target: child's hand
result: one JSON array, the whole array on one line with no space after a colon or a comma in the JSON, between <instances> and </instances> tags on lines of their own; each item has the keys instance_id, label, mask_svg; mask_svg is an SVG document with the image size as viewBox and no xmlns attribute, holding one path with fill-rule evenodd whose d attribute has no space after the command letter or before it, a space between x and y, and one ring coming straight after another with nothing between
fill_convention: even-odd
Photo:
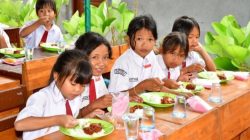
<instances>
[{"instance_id":1,"label":"child's hand","mask_svg":"<svg viewBox=\"0 0 250 140\"><path fill-rule=\"evenodd\" d=\"M135 102L142 103L143 101L143 100L140 96L136 95L131 95L130 98L130 102Z\"/></svg>"},{"instance_id":2,"label":"child's hand","mask_svg":"<svg viewBox=\"0 0 250 140\"><path fill-rule=\"evenodd\" d=\"M193 79L196 78L196 74L188 72L189 73L185 73L181 72L180 76L178 77L178 81L189 82Z\"/></svg>"},{"instance_id":3,"label":"child's hand","mask_svg":"<svg viewBox=\"0 0 250 140\"><path fill-rule=\"evenodd\" d=\"M112 95L110 94L106 94L104 95L96 100L95 100L93 104L94 104L95 108L100 109L106 108L112 105Z\"/></svg>"},{"instance_id":4,"label":"child's hand","mask_svg":"<svg viewBox=\"0 0 250 140\"><path fill-rule=\"evenodd\" d=\"M140 83L143 87L144 90L151 91L160 91L164 85L164 81L163 83L159 78L151 78L147 79L143 81Z\"/></svg>"},{"instance_id":5,"label":"child's hand","mask_svg":"<svg viewBox=\"0 0 250 140\"><path fill-rule=\"evenodd\" d=\"M199 53L203 50L201 43L198 42L197 44L193 45L191 45L190 49L191 51L195 51Z\"/></svg>"},{"instance_id":6,"label":"child's hand","mask_svg":"<svg viewBox=\"0 0 250 140\"><path fill-rule=\"evenodd\" d=\"M98 115L102 115L106 113L102 110L100 109L95 109L95 110L85 116L85 117L89 118L93 118L97 116Z\"/></svg>"},{"instance_id":7,"label":"child's hand","mask_svg":"<svg viewBox=\"0 0 250 140\"><path fill-rule=\"evenodd\" d=\"M45 25L49 23L50 22L49 17L50 16L43 16L39 18L38 21L41 25Z\"/></svg>"},{"instance_id":8,"label":"child's hand","mask_svg":"<svg viewBox=\"0 0 250 140\"><path fill-rule=\"evenodd\" d=\"M59 125L64 127L67 128L72 128L76 126L79 122L74 117L70 115L61 115L58 117Z\"/></svg>"},{"instance_id":9,"label":"child's hand","mask_svg":"<svg viewBox=\"0 0 250 140\"><path fill-rule=\"evenodd\" d=\"M164 79L164 86L165 86L171 89L175 89L179 88L180 85L174 80L170 79Z\"/></svg>"},{"instance_id":10,"label":"child's hand","mask_svg":"<svg viewBox=\"0 0 250 140\"><path fill-rule=\"evenodd\" d=\"M204 67L200 64L198 63L194 63L196 64L193 64L185 68L183 68L181 72L183 72L183 74L197 72L195 73L202 71L203 71Z\"/></svg>"}]
</instances>

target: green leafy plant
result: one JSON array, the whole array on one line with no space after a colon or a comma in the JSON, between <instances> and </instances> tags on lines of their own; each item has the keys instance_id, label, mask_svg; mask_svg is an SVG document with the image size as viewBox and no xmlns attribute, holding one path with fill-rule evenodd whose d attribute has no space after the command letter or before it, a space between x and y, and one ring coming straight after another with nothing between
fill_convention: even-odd
<instances>
[{"instance_id":1,"label":"green leafy plant","mask_svg":"<svg viewBox=\"0 0 250 140\"><path fill-rule=\"evenodd\" d=\"M218 69L229 70L239 70L250 71L250 21L246 27L241 27L238 23L234 16L230 15L227 16L223 17L221 21L219 22L213 22L212 24L213 30L214 28L215 33L207 32L205 36L205 47L207 51L215 56L215 57L214 61Z\"/></svg>"},{"instance_id":2,"label":"green leafy plant","mask_svg":"<svg viewBox=\"0 0 250 140\"><path fill-rule=\"evenodd\" d=\"M37 0L29 0L25 3L24 4L23 0L0 0L1 5L0 8L0 23L2 23L12 27L19 27L23 26L25 22L32 20L37 19L37 17L35 9L35 4ZM59 14L61 8L64 4L68 4L69 1L67 0L55 0L57 9Z\"/></svg>"},{"instance_id":3,"label":"green leafy plant","mask_svg":"<svg viewBox=\"0 0 250 140\"><path fill-rule=\"evenodd\" d=\"M111 43L114 44L112 45L117 44L118 40L122 40L128 27L129 22L131 21L134 16L133 10L129 10L126 3L119 0L112 0L112 2L109 6L106 1L102 2L98 7L91 5L90 9L91 11L91 31L100 33L102 35L107 37L110 32L112 35L112 39ZM63 21L63 27L66 32L67 32L64 36L65 40L71 40L84 33L85 33L85 15L79 16L79 12L77 12L68 20Z\"/></svg>"}]
</instances>

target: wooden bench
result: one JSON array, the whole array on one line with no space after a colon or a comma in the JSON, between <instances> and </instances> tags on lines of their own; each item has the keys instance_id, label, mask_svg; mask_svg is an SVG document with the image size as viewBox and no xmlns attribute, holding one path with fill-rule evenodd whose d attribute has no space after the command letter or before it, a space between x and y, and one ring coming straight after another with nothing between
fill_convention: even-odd
<instances>
[{"instance_id":1,"label":"wooden bench","mask_svg":"<svg viewBox=\"0 0 250 140\"><path fill-rule=\"evenodd\" d=\"M50 76L51 71L55 62L56 62L58 56L56 55L54 56L46 57L38 59L25 62L22 65L22 81L26 88L25 89L26 94L27 92L27 97L29 97L33 92L33 91L44 87L47 86Z\"/></svg>"},{"instance_id":2,"label":"wooden bench","mask_svg":"<svg viewBox=\"0 0 250 140\"><path fill-rule=\"evenodd\" d=\"M14 129L14 123L17 116L19 112L24 106L25 104L26 94L25 94L23 86L19 86L14 88L3 90L0 91L0 135L1 139L15 139L16 137L16 133Z\"/></svg>"}]
</instances>

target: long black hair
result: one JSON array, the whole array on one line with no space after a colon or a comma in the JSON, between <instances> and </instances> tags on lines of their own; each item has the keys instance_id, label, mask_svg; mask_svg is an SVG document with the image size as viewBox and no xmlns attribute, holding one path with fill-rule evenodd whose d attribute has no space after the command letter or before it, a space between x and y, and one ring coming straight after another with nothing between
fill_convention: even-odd
<instances>
[{"instance_id":1,"label":"long black hair","mask_svg":"<svg viewBox=\"0 0 250 140\"><path fill-rule=\"evenodd\" d=\"M135 49L135 35L137 31L144 28L152 32L154 38L156 41L158 37L157 30L156 22L155 21L151 15L140 15L142 16L135 17L130 23L128 27L128 29L127 34L130 40L130 45L132 49Z\"/></svg>"},{"instance_id":2,"label":"long black hair","mask_svg":"<svg viewBox=\"0 0 250 140\"><path fill-rule=\"evenodd\" d=\"M200 28L198 23L194 18L186 16L182 16L182 17L177 18L174 22L172 29L172 32L176 31L184 33L188 36L194 27L198 27L197 28L199 31L199 36L200 34Z\"/></svg>"},{"instance_id":3,"label":"long black hair","mask_svg":"<svg viewBox=\"0 0 250 140\"><path fill-rule=\"evenodd\" d=\"M179 32L173 32L169 34L164 38L162 46L162 53L165 54L168 52L174 52L174 50L176 50L179 45L180 47L180 49L185 52L185 57L189 56L188 55L189 47L187 36L183 33Z\"/></svg>"},{"instance_id":4,"label":"long black hair","mask_svg":"<svg viewBox=\"0 0 250 140\"><path fill-rule=\"evenodd\" d=\"M91 52L97 48L98 46L104 44L108 49L109 57L110 59L112 55L112 51L110 43L102 36L100 34L93 32L88 32L84 34L79 37L75 43L75 48L79 50L80 50L85 53L89 56Z\"/></svg>"},{"instance_id":5,"label":"long black hair","mask_svg":"<svg viewBox=\"0 0 250 140\"><path fill-rule=\"evenodd\" d=\"M54 80L53 75L55 72L58 73L58 79L57 79L59 83L63 84L65 80L68 76L72 75L71 80L78 84L85 85L83 84L87 84L90 82L92 75L92 69L90 63L88 62L88 58L85 54L78 50L67 50L61 54L60 55L57 60L53 67L50 77L49 84Z\"/></svg>"}]
</instances>

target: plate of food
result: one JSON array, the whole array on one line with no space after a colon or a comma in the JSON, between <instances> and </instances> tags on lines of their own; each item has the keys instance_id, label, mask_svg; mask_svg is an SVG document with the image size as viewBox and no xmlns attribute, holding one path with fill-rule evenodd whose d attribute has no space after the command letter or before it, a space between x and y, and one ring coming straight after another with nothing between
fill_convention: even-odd
<instances>
[{"instance_id":1,"label":"plate of food","mask_svg":"<svg viewBox=\"0 0 250 140\"><path fill-rule=\"evenodd\" d=\"M150 106L142 103L133 102L129 102L129 112L131 113L135 113L137 116L142 117L143 113L143 107L148 107ZM112 107L109 107L107 109L110 113L112 109Z\"/></svg>"},{"instance_id":2,"label":"plate of food","mask_svg":"<svg viewBox=\"0 0 250 140\"><path fill-rule=\"evenodd\" d=\"M23 61L24 60L13 58L6 58L2 60L3 62L3 63L15 66L16 65L18 65L22 63Z\"/></svg>"},{"instance_id":3,"label":"plate of food","mask_svg":"<svg viewBox=\"0 0 250 140\"><path fill-rule=\"evenodd\" d=\"M213 72L204 71L199 73L198 72L198 77L211 80L218 80L221 82L219 83L224 83L226 82L234 79L234 75L231 73L223 71Z\"/></svg>"},{"instance_id":4,"label":"plate of food","mask_svg":"<svg viewBox=\"0 0 250 140\"><path fill-rule=\"evenodd\" d=\"M57 43L41 43L40 45L44 50L53 52L57 52L59 49L59 47ZM67 45L63 44L61 45L64 45L64 49L70 47Z\"/></svg>"},{"instance_id":5,"label":"plate of food","mask_svg":"<svg viewBox=\"0 0 250 140\"><path fill-rule=\"evenodd\" d=\"M174 100L176 95L170 93L160 92L146 92L148 93L143 93L140 95L141 99L142 97L145 103L151 105L149 106L158 107L168 107L173 106L175 101Z\"/></svg>"},{"instance_id":6,"label":"plate of food","mask_svg":"<svg viewBox=\"0 0 250 140\"><path fill-rule=\"evenodd\" d=\"M180 86L178 89L174 89L173 91L180 92L186 92L196 94L200 93L204 88L203 86L194 84L189 82L179 82Z\"/></svg>"},{"instance_id":7,"label":"plate of food","mask_svg":"<svg viewBox=\"0 0 250 140\"><path fill-rule=\"evenodd\" d=\"M20 58L25 56L25 52L23 48L2 48L1 50L0 48L0 53L5 55L6 56L17 58Z\"/></svg>"},{"instance_id":8,"label":"plate of food","mask_svg":"<svg viewBox=\"0 0 250 140\"><path fill-rule=\"evenodd\" d=\"M66 135L73 137L77 139L96 139L110 134L113 132L114 128L113 124L110 123L102 120L94 119L78 119L79 123L76 127L72 128L68 128L60 127L60 132L61 132Z\"/></svg>"}]
</instances>

